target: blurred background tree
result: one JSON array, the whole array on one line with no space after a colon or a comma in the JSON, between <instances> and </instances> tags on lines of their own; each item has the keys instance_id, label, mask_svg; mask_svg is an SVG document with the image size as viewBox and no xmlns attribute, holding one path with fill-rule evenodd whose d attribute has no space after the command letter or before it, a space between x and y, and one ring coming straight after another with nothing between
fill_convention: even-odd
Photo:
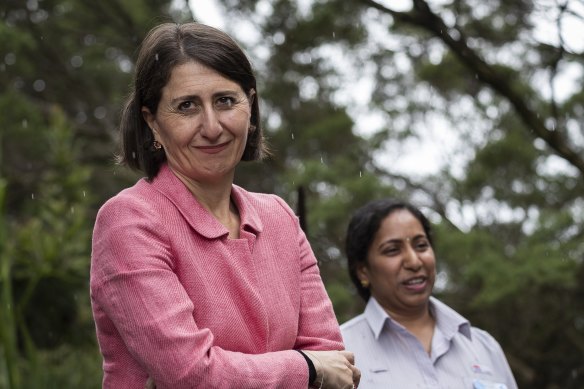
<instances>
[{"instance_id":1,"label":"blurred background tree","mask_svg":"<svg viewBox=\"0 0 584 389\"><path fill-rule=\"evenodd\" d=\"M238 173L237 182L252 190L278 193L300 212L340 323L360 312L363 306L349 282L344 262L343 239L350 212L368 200L385 196L401 196L422 207L436 226L439 269L437 295L500 340L521 388L580 388L584 386L584 198L584 138L583 47L571 43L568 32L584 28L584 4L577 0L411 1L329 0L325 1L225 0L216 4L226 22L223 27L249 51L259 76L264 125L275 156L266 162L244 164ZM114 165L119 111L128 88L138 43L152 26L162 21L206 20L200 1L109 0L88 3L77 0L7 0L0 4L0 290L0 388L100 387L101 361L97 349L87 290L91 231L96 210L107 198L135 181L138 176Z\"/></svg>"}]
</instances>

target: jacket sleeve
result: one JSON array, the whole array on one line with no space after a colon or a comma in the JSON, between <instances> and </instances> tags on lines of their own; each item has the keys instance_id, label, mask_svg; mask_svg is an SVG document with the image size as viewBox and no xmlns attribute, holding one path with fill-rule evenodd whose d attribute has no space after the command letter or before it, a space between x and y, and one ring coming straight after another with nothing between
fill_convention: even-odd
<instances>
[{"instance_id":1,"label":"jacket sleeve","mask_svg":"<svg viewBox=\"0 0 584 389\"><path fill-rule=\"evenodd\" d=\"M91 295L101 352L109 357L103 367L107 374L128 374L128 364L117 355L130 352L133 370L142 369L131 387L143 388L149 375L160 389L171 388L303 388L308 386L308 371L306 362L300 353L290 350L253 355L230 351L214 346L213 335L208 329L198 328L193 316L194 305L173 270L172 253L163 226L158 225L155 213L147 205L133 201L123 201L119 199L104 204L97 217L93 238L91 273ZM335 333L330 340L317 341L318 336L324 335L324 329L317 330L308 324L312 320L326 320L332 328L330 306L326 302L311 303L303 298L306 308L303 312L300 346L317 348L338 345ZM325 298L316 269L308 262L303 287L313 297ZM123 377L115 382L129 382Z\"/></svg>"},{"instance_id":2,"label":"jacket sleeve","mask_svg":"<svg viewBox=\"0 0 584 389\"><path fill-rule=\"evenodd\" d=\"M331 301L325 289L320 273L315 256L305 234L301 228L298 219L289 206L281 199L276 197L282 206L293 220L297 233L296 237L298 244L301 270L300 312L298 334L294 349L321 350L344 350L338 322L335 315Z\"/></svg>"}]
</instances>

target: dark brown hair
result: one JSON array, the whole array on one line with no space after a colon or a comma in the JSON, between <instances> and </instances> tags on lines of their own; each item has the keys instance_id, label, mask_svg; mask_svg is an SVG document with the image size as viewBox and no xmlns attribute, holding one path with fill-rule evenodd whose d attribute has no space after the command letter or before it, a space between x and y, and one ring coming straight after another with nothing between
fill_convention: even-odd
<instances>
[{"instance_id":1,"label":"dark brown hair","mask_svg":"<svg viewBox=\"0 0 584 389\"><path fill-rule=\"evenodd\" d=\"M379 229L383 220L393 212L399 210L407 210L420 222L431 246L433 247L433 238L431 226L429 221L419 209L408 203L395 199L382 199L369 202L355 211L349 223L345 240L345 250L348 262L348 269L350 277L360 296L367 302L371 295L370 290L362 286L357 274L358 265L366 264L369 250L377 232Z\"/></svg>"},{"instance_id":2,"label":"dark brown hair","mask_svg":"<svg viewBox=\"0 0 584 389\"><path fill-rule=\"evenodd\" d=\"M249 134L242 158L245 161L260 159L268 153L260 124L260 116L256 80L251 64L244 52L230 36L219 30L203 24L192 22L183 24L165 23L153 28L142 42L136 64L133 88L124 106L120 123L121 151L118 161L134 169L143 171L150 180L155 177L166 157L162 149L157 150L153 146L154 137L142 115L141 108L146 106L152 114L156 113L161 98L162 90L169 80L172 70L177 66L193 60L216 71L225 77L237 83L249 97L251 90L255 91L252 104L250 123L256 129Z\"/></svg>"}]
</instances>

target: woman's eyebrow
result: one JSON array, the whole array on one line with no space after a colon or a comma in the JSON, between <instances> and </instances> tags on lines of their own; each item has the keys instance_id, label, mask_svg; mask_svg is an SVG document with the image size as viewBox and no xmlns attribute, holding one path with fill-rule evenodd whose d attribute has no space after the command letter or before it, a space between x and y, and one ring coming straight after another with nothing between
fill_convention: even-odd
<instances>
[{"instance_id":1,"label":"woman's eyebrow","mask_svg":"<svg viewBox=\"0 0 584 389\"><path fill-rule=\"evenodd\" d=\"M379 246L383 246L384 244L395 243L401 243L405 241L415 241L421 239L427 239L426 235L424 234L419 234L412 237L398 238L391 238L381 242Z\"/></svg>"},{"instance_id":2,"label":"woman's eyebrow","mask_svg":"<svg viewBox=\"0 0 584 389\"><path fill-rule=\"evenodd\" d=\"M184 101L195 100L199 100L200 96L196 94L187 94L189 95L184 95L176 97L172 99L171 100L171 104L173 105L179 102ZM229 95L237 95L244 94L241 92L236 90L230 89L225 89L227 90L222 90L214 92L212 95L213 98L216 98L220 96Z\"/></svg>"},{"instance_id":3,"label":"woman's eyebrow","mask_svg":"<svg viewBox=\"0 0 584 389\"><path fill-rule=\"evenodd\" d=\"M199 96L197 95L192 94L188 95L185 95L174 98L170 100L171 105L173 105L179 102L199 99Z\"/></svg>"},{"instance_id":4,"label":"woman's eyebrow","mask_svg":"<svg viewBox=\"0 0 584 389\"><path fill-rule=\"evenodd\" d=\"M401 243L405 240L404 239L398 238L390 238L379 243L378 247L381 248L386 245L391 244Z\"/></svg>"}]
</instances>

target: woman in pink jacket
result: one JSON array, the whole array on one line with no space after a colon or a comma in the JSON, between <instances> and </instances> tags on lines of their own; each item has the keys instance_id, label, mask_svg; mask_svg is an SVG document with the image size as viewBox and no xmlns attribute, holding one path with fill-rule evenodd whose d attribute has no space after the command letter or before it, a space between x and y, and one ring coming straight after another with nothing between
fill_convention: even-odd
<instances>
[{"instance_id":1,"label":"woman in pink jacket","mask_svg":"<svg viewBox=\"0 0 584 389\"><path fill-rule=\"evenodd\" d=\"M159 388L305 388L312 386L327 388L354 388L360 375L350 352L345 351L330 300L325 292L313 252L292 210L276 195L251 193L233 184L235 168L241 160L259 160L265 154L255 78L246 55L230 37L218 30L195 22L181 25L163 24L151 30L143 43L137 60L134 87L122 114L121 129L122 149L120 161L147 176L106 202L99 211L94 229L91 272L91 301L104 368L103 388L144 388L149 379Z\"/></svg>"}]
</instances>

